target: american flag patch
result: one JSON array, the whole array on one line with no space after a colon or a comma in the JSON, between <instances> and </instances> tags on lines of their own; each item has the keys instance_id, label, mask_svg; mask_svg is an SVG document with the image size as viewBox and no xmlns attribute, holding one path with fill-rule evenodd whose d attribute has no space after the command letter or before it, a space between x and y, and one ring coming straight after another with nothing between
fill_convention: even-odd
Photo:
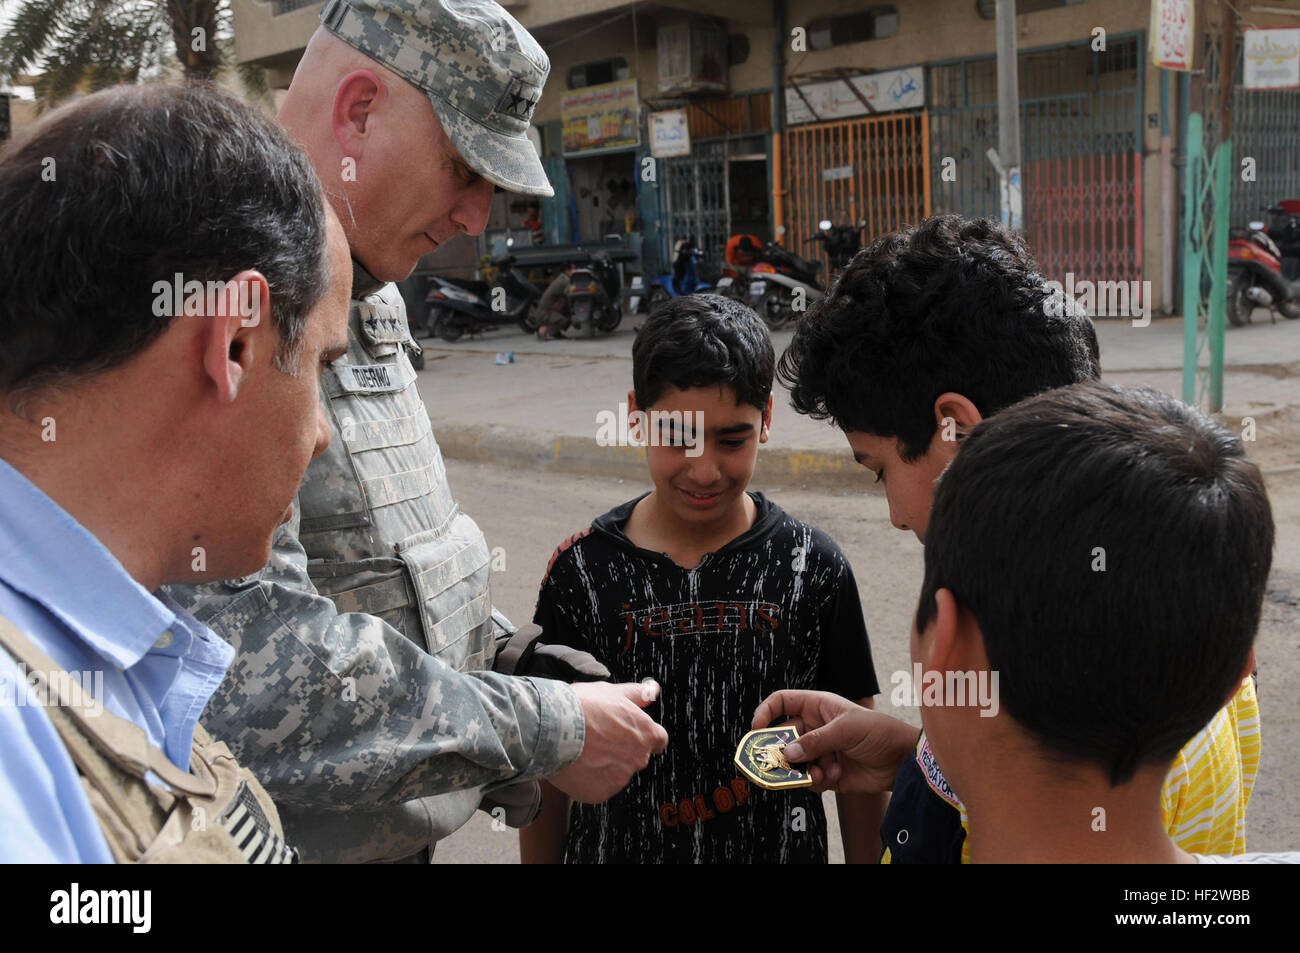
<instances>
[{"instance_id":1,"label":"american flag patch","mask_svg":"<svg viewBox=\"0 0 1300 953\"><path fill-rule=\"evenodd\" d=\"M295 864L299 862L298 852L275 834L262 808L246 782L241 782L234 799L218 821L221 827L229 833L247 862L251 864Z\"/></svg>"}]
</instances>

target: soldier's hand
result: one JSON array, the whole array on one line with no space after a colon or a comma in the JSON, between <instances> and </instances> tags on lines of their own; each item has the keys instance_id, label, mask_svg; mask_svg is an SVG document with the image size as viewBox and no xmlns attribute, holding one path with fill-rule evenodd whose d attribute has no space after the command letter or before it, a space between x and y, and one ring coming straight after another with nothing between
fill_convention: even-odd
<instances>
[{"instance_id":1,"label":"soldier's hand","mask_svg":"<svg viewBox=\"0 0 1300 953\"><path fill-rule=\"evenodd\" d=\"M595 803L606 800L624 788L636 772L647 766L651 754L664 751L669 737L664 729L640 709L658 699L659 689L653 682L615 684L591 682L576 684L572 687L581 700L585 721L584 747L578 760L549 779L551 784L580 802Z\"/></svg>"}]
</instances>

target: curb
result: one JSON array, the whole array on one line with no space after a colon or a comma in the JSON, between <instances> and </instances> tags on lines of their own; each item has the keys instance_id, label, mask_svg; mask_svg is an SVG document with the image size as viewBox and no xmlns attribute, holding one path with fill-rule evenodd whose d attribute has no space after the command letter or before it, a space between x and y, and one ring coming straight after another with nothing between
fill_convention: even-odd
<instances>
[{"instance_id":1,"label":"curb","mask_svg":"<svg viewBox=\"0 0 1300 953\"><path fill-rule=\"evenodd\" d=\"M536 468L561 472L635 480L644 479L647 474L644 449L636 447L602 446L593 438L564 435L540 437L533 431L498 425L441 425L435 422L434 433L444 456L460 460ZM846 447L843 452L776 448L760 448L753 480L766 486L781 487L813 483L820 487L878 493L883 492L851 458Z\"/></svg>"},{"instance_id":2,"label":"curb","mask_svg":"<svg viewBox=\"0 0 1300 953\"><path fill-rule=\"evenodd\" d=\"M532 468L564 473L634 480L646 479L645 449L625 446L602 446L593 438L568 435L541 437L534 431L499 425L435 425L434 433L444 457L471 462ZM785 448L762 448L752 480L773 488L813 484L820 488L881 494L884 492L846 452ZM1225 426L1240 431L1247 415L1259 422L1275 419L1293 410L1289 405L1278 405L1244 414L1225 412L1217 415ZM1300 472L1300 465L1264 469L1264 476L1280 476Z\"/></svg>"}]
</instances>

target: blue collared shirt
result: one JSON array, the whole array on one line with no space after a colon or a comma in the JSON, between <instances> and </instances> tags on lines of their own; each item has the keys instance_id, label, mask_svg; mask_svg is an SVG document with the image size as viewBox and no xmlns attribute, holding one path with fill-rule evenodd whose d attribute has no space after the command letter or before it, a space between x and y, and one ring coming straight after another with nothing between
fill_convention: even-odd
<instances>
[{"instance_id":1,"label":"blue collared shirt","mask_svg":"<svg viewBox=\"0 0 1300 953\"><path fill-rule=\"evenodd\" d=\"M103 672L103 693L96 696L108 710L140 726L180 769L188 770L195 726L234 658L233 648L174 604L158 599L132 578L104 546L49 497L6 462L0 458L0 612L68 673ZM0 862L112 862L112 857L72 759L14 659L0 648ZM98 687L97 675L81 681L85 688Z\"/></svg>"}]
</instances>

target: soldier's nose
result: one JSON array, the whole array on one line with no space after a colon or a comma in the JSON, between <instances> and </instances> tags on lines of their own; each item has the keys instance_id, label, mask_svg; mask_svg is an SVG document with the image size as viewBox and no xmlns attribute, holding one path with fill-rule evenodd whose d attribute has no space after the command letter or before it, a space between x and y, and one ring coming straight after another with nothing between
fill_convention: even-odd
<instances>
[{"instance_id":1,"label":"soldier's nose","mask_svg":"<svg viewBox=\"0 0 1300 953\"><path fill-rule=\"evenodd\" d=\"M454 218L466 233L472 235L481 234L485 228L488 220L494 189L493 183L484 179L480 179L465 189Z\"/></svg>"},{"instance_id":2,"label":"soldier's nose","mask_svg":"<svg viewBox=\"0 0 1300 953\"><path fill-rule=\"evenodd\" d=\"M331 431L322 407L317 403L316 410L317 431L315 448L312 456L313 460L323 454L328 447L331 439Z\"/></svg>"}]
</instances>

